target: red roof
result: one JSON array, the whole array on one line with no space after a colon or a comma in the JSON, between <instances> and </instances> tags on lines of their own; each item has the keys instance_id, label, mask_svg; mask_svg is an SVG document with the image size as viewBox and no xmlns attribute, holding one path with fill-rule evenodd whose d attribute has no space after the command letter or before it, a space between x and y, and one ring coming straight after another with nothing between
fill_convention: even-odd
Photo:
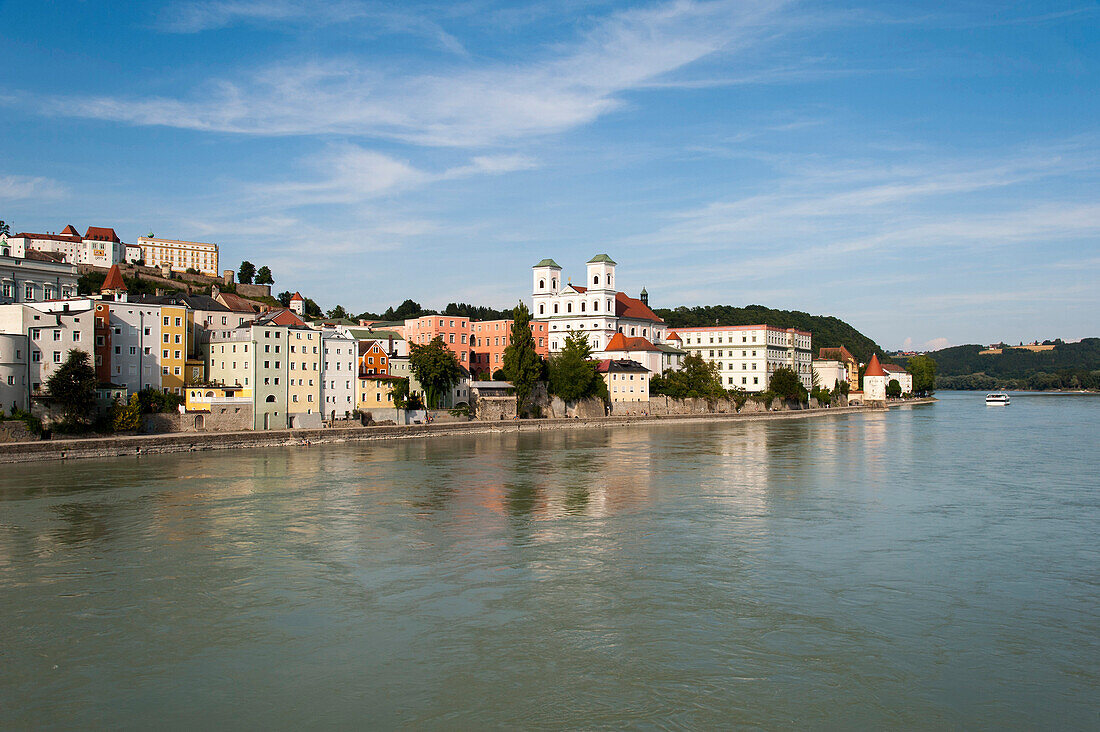
<instances>
[{"instance_id":1,"label":"red roof","mask_svg":"<svg viewBox=\"0 0 1100 732\"><path fill-rule=\"evenodd\" d=\"M305 322L298 317L295 313L287 309L283 309L272 316L266 321L277 325L296 326L306 327Z\"/></svg>"},{"instance_id":2,"label":"red roof","mask_svg":"<svg viewBox=\"0 0 1100 732\"><path fill-rule=\"evenodd\" d=\"M647 305L640 300L628 296L621 292L616 292L616 316L641 320L647 320L660 323L664 322L661 318L656 315Z\"/></svg>"},{"instance_id":3,"label":"red roof","mask_svg":"<svg viewBox=\"0 0 1100 732\"><path fill-rule=\"evenodd\" d=\"M304 299L300 294L300 293L296 291L291 297L290 300L291 302L296 301L304 301Z\"/></svg>"},{"instance_id":4,"label":"red roof","mask_svg":"<svg viewBox=\"0 0 1100 732\"><path fill-rule=\"evenodd\" d=\"M613 369L624 371L647 372L650 371L639 363L629 359L620 359L616 360L610 359L603 359L597 365L595 370L599 373L607 373Z\"/></svg>"},{"instance_id":5,"label":"red roof","mask_svg":"<svg viewBox=\"0 0 1100 732\"><path fill-rule=\"evenodd\" d=\"M675 339L676 340L682 340L679 335L675 332L673 331L674 332L670 332L668 337L670 341L671 340Z\"/></svg>"},{"instance_id":6,"label":"red roof","mask_svg":"<svg viewBox=\"0 0 1100 732\"><path fill-rule=\"evenodd\" d=\"M255 313L257 310L258 303L239 296L232 293L220 293L216 299L233 312L244 312Z\"/></svg>"},{"instance_id":7,"label":"red roof","mask_svg":"<svg viewBox=\"0 0 1100 732\"><path fill-rule=\"evenodd\" d=\"M877 354L873 354L864 374L864 376L886 376L886 374L883 370L877 357Z\"/></svg>"},{"instance_id":8,"label":"red roof","mask_svg":"<svg viewBox=\"0 0 1100 732\"><path fill-rule=\"evenodd\" d=\"M625 352L634 351L655 351L659 350L650 341L643 337L627 337L620 333L616 333L609 342L607 347L603 351L608 352L621 351Z\"/></svg>"},{"instance_id":9,"label":"red roof","mask_svg":"<svg viewBox=\"0 0 1100 732\"><path fill-rule=\"evenodd\" d=\"M72 242L80 242L81 240L79 236L67 236L52 234L41 234L22 232L11 238L23 238L41 240L46 240Z\"/></svg>"},{"instance_id":10,"label":"red roof","mask_svg":"<svg viewBox=\"0 0 1100 732\"><path fill-rule=\"evenodd\" d=\"M89 227L83 239L89 240L106 241L117 243L121 243L113 228L99 227Z\"/></svg>"},{"instance_id":11,"label":"red roof","mask_svg":"<svg viewBox=\"0 0 1100 732\"><path fill-rule=\"evenodd\" d=\"M58 252L39 251L34 249L28 248L25 253L27 259L31 260L52 262L61 263L65 263L65 255Z\"/></svg>"},{"instance_id":12,"label":"red roof","mask_svg":"<svg viewBox=\"0 0 1100 732\"><path fill-rule=\"evenodd\" d=\"M838 347L828 347L819 349L819 359L833 359L845 362L856 362L855 357L843 346Z\"/></svg>"},{"instance_id":13,"label":"red roof","mask_svg":"<svg viewBox=\"0 0 1100 732\"><path fill-rule=\"evenodd\" d=\"M63 235L78 237L80 236L78 232L71 224L66 226L61 233Z\"/></svg>"},{"instance_id":14,"label":"red roof","mask_svg":"<svg viewBox=\"0 0 1100 732\"><path fill-rule=\"evenodd\" d=\"M587 288L583 286L574 285L570 283L566 286L569 287L580 293L583 293L587 291Z\"/></svg>"},{"instance_id":15,"label":"red roof","mask_svg":"<svg viewBox=\"0 0 1100 732\"><path fill-rule=\"evenodd\" d=\"M118 265L114 263L111 267L101 287L101 291L112 291L119 290L126 291L127 289Z\"/></svg>"}]
</instances>

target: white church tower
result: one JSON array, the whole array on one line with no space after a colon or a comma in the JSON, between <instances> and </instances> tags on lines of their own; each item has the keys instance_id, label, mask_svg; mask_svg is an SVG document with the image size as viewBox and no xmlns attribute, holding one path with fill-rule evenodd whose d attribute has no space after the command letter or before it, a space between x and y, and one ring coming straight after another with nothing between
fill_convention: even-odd
<instances>
[{"instance_id":1,"label":"white church tower","mask_svg":"<svg viewBox=\"0 0 1100 732\"><path fill-rule=\"evenodd\" d=\"M533 266L533 301L534 309L531 315L535 318L545 318L550 312L550 302L561 292L561 274L562 268L552 259L547 258Z\"/></svg>"}]
</instances>

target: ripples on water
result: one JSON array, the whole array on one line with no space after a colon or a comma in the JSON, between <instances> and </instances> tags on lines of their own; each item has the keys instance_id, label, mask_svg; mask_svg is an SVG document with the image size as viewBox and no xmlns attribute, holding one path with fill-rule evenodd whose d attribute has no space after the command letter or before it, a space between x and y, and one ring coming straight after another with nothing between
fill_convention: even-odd
<instances>
[{"instance_id":1,"label":"ripples on water","mask_svg":"<svg viewBox=\"0 0 1100 732\"><path fill-rule=\"evenodd\" d=\"M1007 410L986 408L977 394L946 394L938 405L868 415L770 423L663 426L123 459L0 469L0 726L190 726L196 723L282 728L306 725L445 727L521 726L790 727L1095 727L1100 725L1100 553L1097 548L1100 397L1019 396Z\"/></svg>"}]
</instances>

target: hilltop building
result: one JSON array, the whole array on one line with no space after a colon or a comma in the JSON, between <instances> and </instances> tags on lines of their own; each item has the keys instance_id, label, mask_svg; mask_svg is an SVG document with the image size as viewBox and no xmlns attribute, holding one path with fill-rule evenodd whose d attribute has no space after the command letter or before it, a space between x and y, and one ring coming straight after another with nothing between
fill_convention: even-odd
<instances>
[{"instance_id":1,"label":"hilltop building","mask_svg":"<svg viewBox=\"0 0 1100 732\"><path fill-rule=\"evenodd\" d=\"M136 248L127 246L126 261L143 260L146 267L166 267L173 271L185 272L189 267L213 278L219 276L219 257L217 244L147 237L138 237Z\"/></svg>"},{"instance_id":2,"label":"hilltop building","mask_svg":"<svg viewBox=\"0 0 1100 732\"><path fill-rule=\"evenodd\" d=\"M18 258L25 258L30 250L55 253L64 257L64 262L74 265L88 265L106 268L125 261L125 246L112 228L102 227L89 227L84 235L80 235L72 225L67 225L60 234L48 233L43 234L23 232L8 238L3 249L11 251L9 255Z\"/></svg>"}]
</instances>

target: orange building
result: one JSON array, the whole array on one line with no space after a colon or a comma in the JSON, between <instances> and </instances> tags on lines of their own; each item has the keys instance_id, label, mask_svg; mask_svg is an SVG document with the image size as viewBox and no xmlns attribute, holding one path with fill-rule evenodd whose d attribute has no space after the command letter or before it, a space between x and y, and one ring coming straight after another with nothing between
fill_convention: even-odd
<instances>
[{"instance_id":1,"label":"orange building","mask_svg":"<svg viewBox=\"0 0 1100 732\"><path fill-rule=\"evenodd\" d=\"M466 317L437 315L430 315L404 321L405 341L410 345L426 345L436 337L441 337L445 346L457 356L461 365L468 366L470 355L470 320Z\"/></svg>"},{"instance_id":2,"label":"orange building","mask_svg":"<svg viewBox=\"0 0 1100 732\"><path fill-rule=\"evenodd\" d=\"M388 354L378 341L360 341L358 346L359 358L359 376L372 375L389 375L389 365Z\"/></svg>"},{"instance_id":3,"label":"orange building","mask_svg":"<svg viewBox=\"0 0 1100 732\"><path fill-rule=\"evenodd\" d=\"M111 338L110 315L110 302L100 301L95 304L95 334L94 357L97 380L98 384L106 384L111 383Z\"/></svg>"},{"instance_id":4,"label":"orange building","mask_svg":"<svg viewBox=\"0 0 1100 732\"><path fill-rule=\"evenodd\" d=\"M471 359L469 365L471 372L491 374L503 366L504 351L510 342L513 319L489 321L476 321L471 323ZM549 357L548 321L532 321L530 324L536 352L543 358Z\"/></svg>"}]
</instances>

